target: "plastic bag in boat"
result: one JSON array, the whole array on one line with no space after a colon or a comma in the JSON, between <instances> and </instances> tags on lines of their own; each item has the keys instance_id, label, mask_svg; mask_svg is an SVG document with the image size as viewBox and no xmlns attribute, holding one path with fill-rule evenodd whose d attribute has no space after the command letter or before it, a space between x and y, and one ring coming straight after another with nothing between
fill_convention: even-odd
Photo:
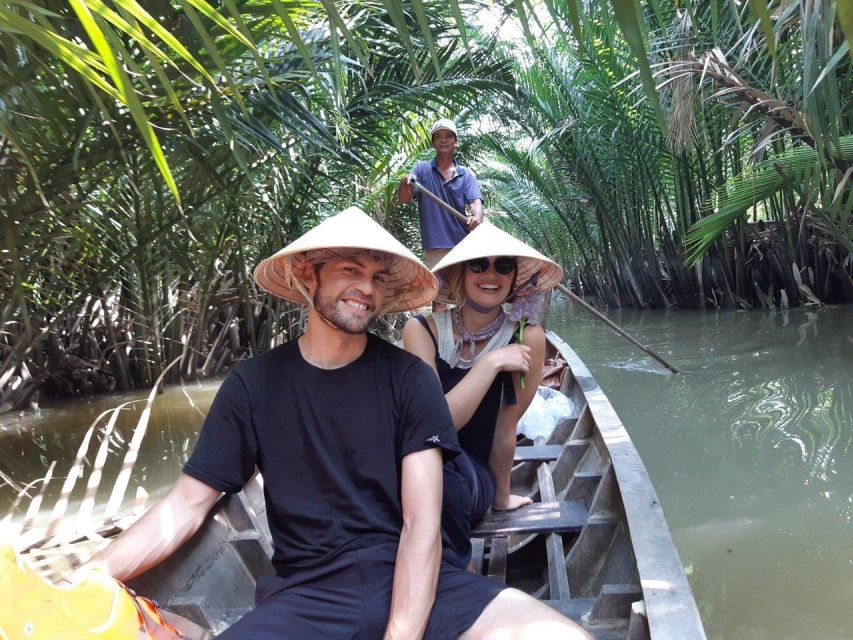
<instances>
[{"instance_id":1,"label":"plastic bag in boat","mask_svg":"<svg viewBox=\"0 0 853 640\"><path fill-rule=\"evenodd\" d=\"M559 391L540 385L530 405L520 420L517 426L517 433L526 436L532 440L539 436L547 438L551 435L560 419L571 415L573 408L572 401Z\"/></svg>"}]
</instances>

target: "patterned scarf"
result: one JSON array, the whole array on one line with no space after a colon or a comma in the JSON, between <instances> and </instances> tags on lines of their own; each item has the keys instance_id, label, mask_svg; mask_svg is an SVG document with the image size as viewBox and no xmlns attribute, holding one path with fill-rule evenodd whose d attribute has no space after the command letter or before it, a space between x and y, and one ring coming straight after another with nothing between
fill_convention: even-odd
<instances>
[{"instance_id":1,"label":"patterned scarf","mask_svg":"<svg viewBox=\"0 0 853 640\"><path fill-rule=\"evenodd\" d=\"M465 326L461 311L461 307L456 307L452 311L453 324L460 334L460 338L455 341L455 354L458 361L469 363L474 360L476 349L476 343L481 341L490 339L499 332L505 322L505 314L502 308L493 321L484 327L470 334ZM466 343L469 347L469 351L471 355L469 359L463 358L463 350ZM455 362L450 364L455 367Z\"/></svg>"}]
</instances>

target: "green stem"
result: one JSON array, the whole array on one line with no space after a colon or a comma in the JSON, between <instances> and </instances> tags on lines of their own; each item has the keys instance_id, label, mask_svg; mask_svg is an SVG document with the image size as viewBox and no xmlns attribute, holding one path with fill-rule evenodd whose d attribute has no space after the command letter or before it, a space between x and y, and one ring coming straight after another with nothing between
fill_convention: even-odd
<instances>
[{"instance_id":1,"label":"green stem","mask_svg":"<svg viewBox=\"0 0 853 640\"><path fill-rule=\"evenodd\" d=\"M523 316L520 321L519 330L519 338L518 343L522 345L524 344L524 329L526 324L527 318ZM520 388L523 389L526 387L524 374L522 373L519 379Z\"/></svg>"}]
</instances>

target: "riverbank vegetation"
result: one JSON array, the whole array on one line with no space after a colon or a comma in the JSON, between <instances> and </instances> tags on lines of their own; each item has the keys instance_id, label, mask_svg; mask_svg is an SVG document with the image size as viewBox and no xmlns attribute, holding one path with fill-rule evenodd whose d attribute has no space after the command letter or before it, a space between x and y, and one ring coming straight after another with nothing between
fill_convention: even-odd
<instances>
[{"instance_id":1,"label":"riverbank vegetation","mask_svg":"<svg viewBox=\"0 0 853 640\"><path fill-rule=\"evenodd\" d=\"M2 299L0 305L0 411L27 407L37 392L65 395L149 387L172 361L167 380L216 374L233 362L286 340L300 323L299 310L259 294L251 281L252 266L330 213L357 202L414 249L419 243L415 210L393 203L397 180L416 160L429 155L428 124L439 115L453 115L463 127L462 158L480 174L492 218L563 262L572 288L605 306L702 308L765 307L853 301L853 55L853 14L844 3L825 0L700 0L496 2L260 2L50 0L39 4L0 0L0 175Z\"/></svg>"}]
</instances>

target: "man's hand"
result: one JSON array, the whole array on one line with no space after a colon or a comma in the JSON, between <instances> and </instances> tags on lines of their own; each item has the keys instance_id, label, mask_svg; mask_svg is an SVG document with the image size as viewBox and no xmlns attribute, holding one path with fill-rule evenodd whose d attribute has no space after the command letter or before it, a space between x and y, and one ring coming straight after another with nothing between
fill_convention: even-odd
<instances>
[{"instance_id":1,"label":"man's hand","mask_svg":"<svg viewBox=\"0 0 853 640\"><path fill-rule=\"evenodd\" d=\"M414 173L412 172L402 178L398 187L397 194L399 204L405 204L412 201L413 195L416 187L417 179Z\"/></svg>"},{"instance_id":2,"label":"man's hand","mask_svg":"<svg viewBox=\"0 0 853 640\"><path fill-rule=\"evenodd\" d=\"M469 230L473 230L483 222L483 218L482 214L478 216L473 214L467 216L467 226Z\"/></svg>"}]
</instances>

